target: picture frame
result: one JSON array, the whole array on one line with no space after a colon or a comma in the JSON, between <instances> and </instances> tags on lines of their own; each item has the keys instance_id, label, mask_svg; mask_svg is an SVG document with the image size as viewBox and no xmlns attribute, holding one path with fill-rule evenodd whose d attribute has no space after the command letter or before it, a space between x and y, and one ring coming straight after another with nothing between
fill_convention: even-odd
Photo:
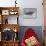
<instances>
[{"instance_id":1,"label":"picture frame","mask_svg":"<svg viewBox=\"0 0 46 46\"><path fill-rule=\"evenodd\" d=\"M2 39L3 41L7 41L12 40L12 33L13 31L9 28L5 28L4 30L3 28L2 35Z\"/></svg>"},{"instance_id":2,"label":"picture frame","mask_svg":"<svg viewBox=\"0 0 46 46\"><path fill-rule=\"evenodd\" d=\"M26 19L33 19L37 18L37 8L24 8L23 11L23 18Z\"/></svg>"},{"instance_id":3,"label":"picture frame","mask_svg":"<svg viewBox=\"0 0 46 46\"><path fill-rule=\"evenodd\" d=\"M17 18L19 17L13 15L11 16L3 16L3 24L17 24L18 22Z\"/></svg>"},{"instance_id":4,"label":"picture frame","mask_svg":"<svg viewBox=\"0 0 46 46\"><path fill-rule=\"evenodd\" d=\"M11 40L15 41L13 40L18 40L18 32L16 32L9 28L4 28L2 32L2 35L1 36L3 41L7 41Z\"/></svg>"},{"instance_id":5,"label":"picture frame","mask_svg":"<svg viewBox=\"0 0 46 46\"><path fill-rule=\"evenodd\" d=\"M17 15L19 13L15 10L10 10L9 13L11 15Z\"/></svg>"},{"instance_id":6,"label":"picture frame","mask_svg":"<svg viewBox=\"0 0 46 46\"><path fill-rule=\"evenodd\" d=\"M8 24L18 24L18 16L16 16L12 15L14 16L9 16L8 19Z\"/></svg>"},{"instance_id":7,"label":"picture frame","mask_svg":"<svg viewBox=\"0 0 46 46\"><path fill-rule=\"evenodd\" d=\"M9 10L2 10L2 15L9 15Z\"/></svg>"}]
</instances>

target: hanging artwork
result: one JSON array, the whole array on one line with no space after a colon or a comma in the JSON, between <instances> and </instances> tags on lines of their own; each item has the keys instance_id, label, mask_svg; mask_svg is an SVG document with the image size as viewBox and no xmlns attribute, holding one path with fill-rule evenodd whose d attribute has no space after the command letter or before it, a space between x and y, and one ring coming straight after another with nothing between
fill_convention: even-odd
<instances>
[{"instance_id":1,"label":"hanging artwork","mask_svg":"<svg viewBox=\"0 0 46 46\"><path fill-rule=\"evenodd\" d=\"M9 10L2 10L2 15L9 15Z\"/></svg>"},{"instance_id":2,"label":"hanging artwork","mask_svg":"<svg viewBox=\"0 0 46 46\"><path fill-rule=\"evenodd\" d=\"M22 16L26 19L36 18L37 14L37 9L35 8L24 8L23 11L23 15L25 16Z\"/></svg>"}]
</instances>

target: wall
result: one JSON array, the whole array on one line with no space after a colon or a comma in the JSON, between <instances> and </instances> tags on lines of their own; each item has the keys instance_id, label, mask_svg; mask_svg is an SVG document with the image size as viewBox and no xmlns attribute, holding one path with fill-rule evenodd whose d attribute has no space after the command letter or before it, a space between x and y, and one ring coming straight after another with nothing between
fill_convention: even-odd
<instances>
[{"instance_id":1,"label":"wall","mask_svg":"<svg viewBox=\"0 0 46 46\"><path fill-rule=\"evenodd\" d=\"M0 0L0 5L1 7L5 7L14 6L14 0Z\"/></svg>"},{"instance_id":2,"label":"wall","mask_svg":"<svg viewBox=\"0 0 46 46\"><path fill-rule=\"evenodd\" d=\"M20 9L20 13L19 22L20 26L43 26L43 9L42 11L43 7L42 4L42 0L20 0L22 1L18 0L17 0L18 6L19 4L21 11ZM23 16L23 8L37 8L37 18L35 19L24 19ZM8 0L10 1L6 0L0 0L0 6L2 7L6 6L4 7L8 6L7 7L11 6L15 6L15 5L14 1L16 0L12 1L14 0Z\"/></svg>"},{"instance_id":3,"label":"wall","mask_svg":"<svg viewBox=\"0 0 46 46\"><path fill-rule=\"evenodd\" d=\"M31 0L27 1L29 0L25 0L23 1L24 3L20 5L24 8L37 8L37 18L35 19L25 19L24 20L23 15L21 11L20 22L21 24L19 25L24 26L43 26L43 9L42 11L43 7L42 4L42 0Z\"/></svg>"}]
</instances>

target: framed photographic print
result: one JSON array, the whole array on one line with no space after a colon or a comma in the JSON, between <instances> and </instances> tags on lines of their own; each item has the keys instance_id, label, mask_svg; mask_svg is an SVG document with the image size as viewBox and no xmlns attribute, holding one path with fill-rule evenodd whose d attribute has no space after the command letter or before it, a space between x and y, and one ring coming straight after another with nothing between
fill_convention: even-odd
<instances>
[{"instance_id":1,"label":"framed photographic print","mask_svg":"<svg viewBox=\"0 0 46 46\"><path fill-rule=\"evenodd\" d=\"M36 18L37 14L37 9L35 8L24 8L23 11L23 15L25 16L22 16L26 19L29 19Z\"/></svg>"},{"instance_id":2,"label":"framed photographic print","mask_svg":"<svg viewBox=\"0 0 46 46\"><path fill-rule=\"evenodd\" d=\"M18 12L15 10L10 10L9 13L11 15L16 15Z\"/></svg>"},{"instance_id":3,"label":"framed photographic print","mask_svg":"<svg viewBox=\"0 0 46 46\"><path fill-rule=\"evenodd\" d=\"M8 19L8 24L17 24L18 23L17 18L19 17L15 16L9 16Z\"/></svg>"},{"instance_id":4,"label":"framed photographic print","mask_svg":"<svg viewBox=\"0 0 46 46\"><path fill-rule=\"evenodd\" d=\"M9 15L9 10L2 10L2 15Z\"/></svg>"},{"instance_id":5,"label":"framed photographic print","mask_svg":"<svg viewBox=\"0 0 46 46\"><path fill-rule=\"evenodd\" d=\"M17 20L18 16L17 16L11 15L13 16L3 16L3 24L17 24L19 22Z\"/></svg>"},{"instance_id":6,"label":"framed photographic print","mask_svg":"<svg viewBox=\"0 0 46 46\"><path fill-rule=\"evenodd\" d=\"M9 28L5 28L4 30L3 28L2 35L2 40L5 41L12 40L12 30Z\"/></svg>"}]
</instances>

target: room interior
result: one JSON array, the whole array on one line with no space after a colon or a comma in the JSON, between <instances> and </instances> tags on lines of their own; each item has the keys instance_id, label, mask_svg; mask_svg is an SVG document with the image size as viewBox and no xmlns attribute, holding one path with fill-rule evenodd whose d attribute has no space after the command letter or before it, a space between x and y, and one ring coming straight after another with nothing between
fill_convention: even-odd
<instances>
[{"instance_id":1,"label":"room interior","mask_svg":"<svg viewBox=\"0 0 46 46\"><path fill-rule=\"evenodd\" d=\"M21 44L22 40L26 31L28 28L32 28L33 30L37 35L38 39L41 44L41 46L46 46L46 32L45 34L46 28L46 16L42 16L45 15L46 15L45 11L46 13L46 7L45 9L46 5L46 4L45 0L44 1L42 0L28 0L30 1L26 0L8 0L10 1L6 0L1 0L0 3L0 46L24 46L22 45ZM43 13L43 11L44 11L44 12ZM44 32L44 30L45 30L45 31ZM37 46L37 45L36 44L36 46ZM40 45L39 44L39 46L40 46Z\"/></svg>"}]
</instances>

